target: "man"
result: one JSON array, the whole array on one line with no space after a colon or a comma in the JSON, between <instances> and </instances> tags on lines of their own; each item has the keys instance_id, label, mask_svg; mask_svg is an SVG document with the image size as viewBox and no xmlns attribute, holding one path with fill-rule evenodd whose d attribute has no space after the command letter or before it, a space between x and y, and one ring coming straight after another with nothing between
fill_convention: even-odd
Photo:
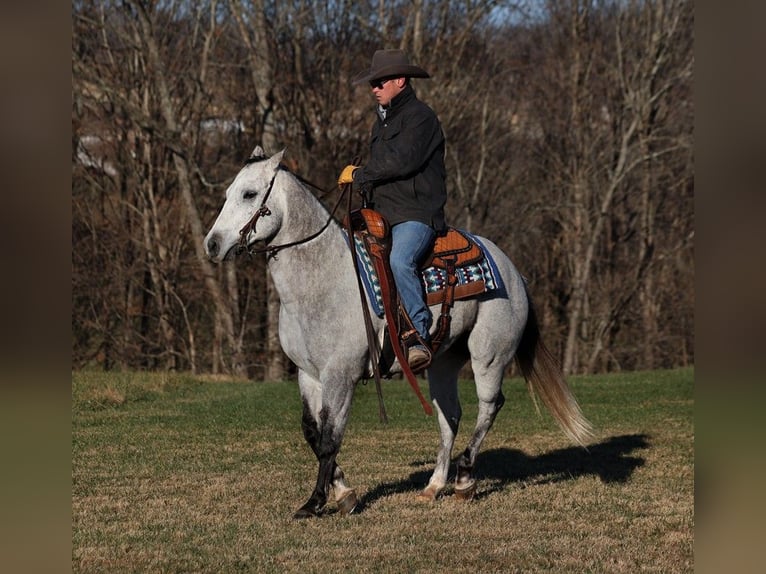
<instances>
[{"instance_id":1,"label":"man","mask_svg":"<svg viewBox=\"0 0 766 574\"><path fill-rule=\"evenodd\" d=\"M354 188L369 198L371 207L383 215L392 226L391 269L402 304L423 343L430 344L429 330L432 320L418 270L419 265L432 248L436 235L446 231L444 208L446 201L445 140L439 120L433 110L418 99L410 82L411 78L430 78L425 70L409 63L408 57L402 50L377 50L373 56L370 69L361 73L353 80L354 85L368 82L377 103L377 119L372 128L369 159L364 166L349 165L341 172L338 184L352 183ZM408 363L414 372L422 368L430 361L430 352L419 342L408 348Z\"/></svg>"}]
</instances>

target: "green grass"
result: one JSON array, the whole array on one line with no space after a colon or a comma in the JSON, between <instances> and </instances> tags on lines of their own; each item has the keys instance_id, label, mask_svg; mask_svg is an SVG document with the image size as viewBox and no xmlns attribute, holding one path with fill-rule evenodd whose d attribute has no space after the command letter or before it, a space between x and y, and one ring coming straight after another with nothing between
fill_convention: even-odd
<instances>
[{"instance_id":1,"label":"green grass","mask_svg":"<svg viewBox=\"0 0 766 574\"><path fill-rule=\"evenodd\" d=\"M75 572L559 572L689 572L693 571L694 485L693 373L692 369L574 378L570 382L584 411L596 428L597 436L587 451L570 445L546 413L538 417L521 379L505 382L506 403L477 460L478 490L475 501L461 504L450 494L430 505L413 501L431 473L438 443L435 419L426 416L405 381L384 382L384 395L390 420L386 427L378 421L374 384L359 386L339 461L362 500L362 512L345 518L336 512L315 520L293 522L292 513L308 498L316 477L316 463L300 432L300 402L296 384L211 381L186 375L72 373L72 567ZM460 387L464 416L454 455L462 450L475 422L476 402L472 382L466 380Z\"/></svg>"}]
</instances>

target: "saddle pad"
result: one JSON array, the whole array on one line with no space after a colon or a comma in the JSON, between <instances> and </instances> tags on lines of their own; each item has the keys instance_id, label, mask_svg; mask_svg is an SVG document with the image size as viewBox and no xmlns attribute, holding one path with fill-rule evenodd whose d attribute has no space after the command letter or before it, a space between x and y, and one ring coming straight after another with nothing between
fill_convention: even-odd
<instances>
[{"instance_id":1,"label":"saddle pad","mask_svg":"<svg viewBox=\"0 0 766 574\"><path fill-rule=\"evenodd\" d=\"M483 245L476 237L463 231L466 235L470 235L481 249L483 256L478 262L456 268L457 285L455 289L455 300L460 299L503 288L503 283L495 263ZM356 250L363 282L373 310L379 318L384 316L380 284L369 255L360 237L355 237ZM429 305L439 304L443 296L443 292L447 282L447 273L445 269L431 266L421 271L421 276Z\"/></svg>"}]
</instances>

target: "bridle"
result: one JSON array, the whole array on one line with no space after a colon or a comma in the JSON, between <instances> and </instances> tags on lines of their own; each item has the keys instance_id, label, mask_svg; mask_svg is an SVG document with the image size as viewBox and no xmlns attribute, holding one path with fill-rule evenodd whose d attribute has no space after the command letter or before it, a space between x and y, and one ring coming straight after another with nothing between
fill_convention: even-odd
<instances>
[{"instance_id":1,"label":"bridle","mask_svg":"<svg viewBox=\"0 0 766 574\"><path fill-rule=\"evenodd\" d=\"M335 190L326 191L289 170L286 166L280 164L270 181L260 205L253 216L239 231L240 236L237 248L238 253L245 251L250 256L257 253L267 253L267 260L275 259L278 252L284 249L309 242L323 233L330 224L344 197L348 192L348 213L351 214L351 203L350 184L339 185L341 192L324 225L316 232L302 239L280 245L270 245L260 248L248 246L247 238L250 233L255 231L258 220L262 217L269 216L271 212L266 204L272 191L279 169L286 169L302 183L325 194ZM388 419L383 401L379 360L381 352L374 330L369 310L366 301L360 273L359 264L354 249L354 240L350 239L349 244L359 290L365 322L365 327L379 404L379 416L381 421L385 423ZM353 231L350 216L346 221L348 238L353 238ZM251 157L246 161L245 165L265 160L265 157ZM354 158L354 164L358 164L358 158Z\"/></svg>"},{"instance_id":2,"label":"bridle","mask_svg":"<svg viewBox=\"0 0 766 574\"><path fill-rule=\"evenodd\" d=\"M304 238L284 244L274 245L268 245L259 248L248 245L248 237L250 233L255 231L258 220L262 217L271 215L271 211L266 204L273 189L276 177L280 169L284 169L288 171L302 183L320 191L323 195L335 190L325 190L294 173L280 163L278 168L272 177L259 207L249 221L239 231L239 241L237 247L237 253L245 252L250 256L259 253L267 253L267 260L275 259L278 252L284 249L306 243L321 235L327 228L333 219L347 190L347 186L341 186L341 193L326 222L318 231ZM257 157L251 157L246 160L245 165L264 160L267 158Z\"/></svg>"}]
</instances>

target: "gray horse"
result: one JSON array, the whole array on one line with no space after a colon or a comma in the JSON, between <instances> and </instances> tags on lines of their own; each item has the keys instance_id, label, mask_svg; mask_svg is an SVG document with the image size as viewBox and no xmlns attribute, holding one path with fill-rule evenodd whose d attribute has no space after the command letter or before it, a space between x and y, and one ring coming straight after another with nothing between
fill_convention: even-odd
<instances>
[{"instance_id":1,"label":"gray horse","mask_svg":"<svg viewBox=\"0 0 766 574\"><path fill-rule=\"evenodd\" d=\"M280 164L283 152L267 157L258 145L227 191L224 205L204 241L207 254L212 260L223 261L260 242L267 247L290 245L267 263L280 298L279 335L283 350L298 368L298 381L303 404L302 428L305 439L319 461L317 483L308 501L296 512L295 518L318 516L326 505L331 486L340 512L353 512L358 500L336 460L344 435L356 384L371 372L367 341L354 267L342 228L299 179ZM558 365L540 339L536 318L522 277L506 255L488 239L480 238L494 259L505 287L505 292L456 302L452 311L451 330L427 371L428 389L437 414L441 440L432 477L417 497L433 501L446 488L452 450L461 416L457 382L459 370L470 359L478 398L478 415L475 429L466 449L458 458L454 491L457 498L471 499L475 490L474 465L480 447L505 399L501 389L504 373L514 357L530 388L536 393L570 439L583 446L592 433ZM385 324L372 313L374 327L382 340ZM301 241L316 234L330 221L325 230L308 241Z\"/></svg>"}]
</instances>

